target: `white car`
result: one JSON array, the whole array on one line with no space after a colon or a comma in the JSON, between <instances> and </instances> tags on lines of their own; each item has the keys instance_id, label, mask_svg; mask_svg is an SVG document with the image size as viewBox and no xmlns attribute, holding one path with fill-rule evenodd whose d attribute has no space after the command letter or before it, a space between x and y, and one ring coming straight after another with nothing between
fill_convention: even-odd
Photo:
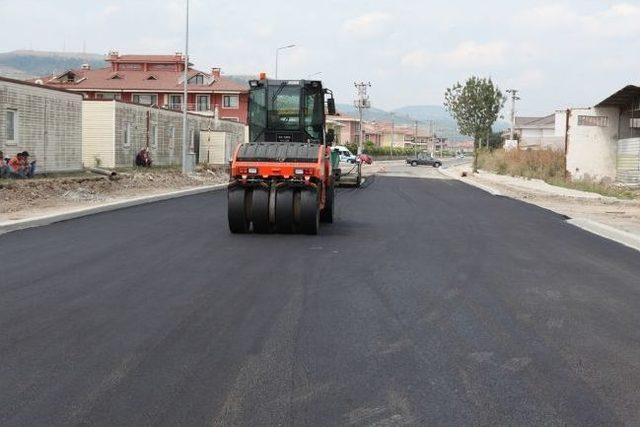
<instances>
[{"instance_id":1,"label":"white car","mask_svg":"<svg viewBox=\"0 0 640 427\"><path fill-rule=\"evenodd\" d=\"M331 149L335 152L338 152L340 156L340 162L352 163L352 164L356 163L357 159L357 157L353 154L350 151L347 147L343 146L336 146Z\"/></svg>"}]
</instances>

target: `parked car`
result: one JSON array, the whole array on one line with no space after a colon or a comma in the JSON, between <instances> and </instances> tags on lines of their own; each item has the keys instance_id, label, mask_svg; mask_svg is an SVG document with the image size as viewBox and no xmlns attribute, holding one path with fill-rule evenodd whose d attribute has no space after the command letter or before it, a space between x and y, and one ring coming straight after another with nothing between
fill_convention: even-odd
<instances>
[{"instance_id":1,"label":"parked car","mask_svg":"<svg viewBox=\"0 0 640 427\"><path fill-rule=\"evenodd\" d=\"M438 168L442 166L442 161L431 156L427 154L421 153L416 156L411 156L406 159L406 163L414 167L419 165L423 165L432 166Z\"/></svg>"},{"instance_id":2,"label":"parked car","mask_svg":"<svg viewBox=\"0 0 640 427\"><path fill-rule=\"evenodd\" d=\"M340 157L340 162L345 162L354 164L358 161L356 155L352 154L348 148L344 146L336 146L332 148L333 151L338 153Z\"/></svg>"}]
</instances>

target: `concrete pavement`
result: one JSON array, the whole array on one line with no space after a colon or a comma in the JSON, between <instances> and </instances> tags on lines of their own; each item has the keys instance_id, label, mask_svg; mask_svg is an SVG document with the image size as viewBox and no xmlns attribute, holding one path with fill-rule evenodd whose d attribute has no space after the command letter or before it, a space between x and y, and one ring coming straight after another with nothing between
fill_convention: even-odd
<instances>
[{"instance_id":1,"label":"concrete pavement","mask_svg":"<svg viewBox=\"0 0 640 427\"><path fill-rule=\"evenodd\" d=\"M637 252L570 226L560 215L510 199L498 198L425 168L435 179L377 176L362 187L338 192L336 223L322 228L320 236L237 236L227 233L224 193L204 194L109 212L0 236L0 257L4 267L0 284L0 425L77 424L114 425L444 425L604 425L635 424L640 413L640 284L640 264Z\"/></svg>"}]
</instances>

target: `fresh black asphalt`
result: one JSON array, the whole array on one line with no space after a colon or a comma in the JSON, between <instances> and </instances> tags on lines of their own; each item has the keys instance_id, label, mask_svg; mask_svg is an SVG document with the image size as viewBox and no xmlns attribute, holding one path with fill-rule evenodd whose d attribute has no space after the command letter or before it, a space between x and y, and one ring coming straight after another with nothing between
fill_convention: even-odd
<instances>
[{"instance_id":1,"label":"fresh black asphalt","mask_svg":"<svg viewBox=\"0 0 640 427\"><path fill-rule=\"evenodd\" d=\"M0 236L0 425L355 425L634 425L640 421L640 255L635 251L577 229L554 213L448 180L376 177L364 188L339 191L336 224L323 226L319 236L232 235L227 231L225 192L205 194L111 212Z\"/></svg>"}]
</instances>

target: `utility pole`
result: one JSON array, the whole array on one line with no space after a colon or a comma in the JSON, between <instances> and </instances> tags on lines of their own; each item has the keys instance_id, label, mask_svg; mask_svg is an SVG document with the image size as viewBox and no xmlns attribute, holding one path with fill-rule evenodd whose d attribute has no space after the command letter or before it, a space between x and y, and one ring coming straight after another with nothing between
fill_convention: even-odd
<instances>
[{"instance_id":1,"label":"utility pole","mask_svg":"<svg viewBox=\"0 0 640 427\"><path fill-rule=\"evenodd\" d=\"M355 106L358 110L359 116L359 127L360 125L359 140L357 154L360 155L362 154L365 134L363 124L363 113L364 109L370 108L371 106L367 92L367 88L372 86L370 82L365 83L363 82L358 83L354 83L358 93L358 98L354 102Z\"/></svg>"},{"instance_id":2,"label":"utility pole","mask_svg":"<svg viewBox=\"0 0 640 427\"><path fill-rule=\"evenodd\" d=\"M515 89L509 89L505 92L511 94L511 123L510 136L510 140L514 140L515 136L515 105L516 101L521 99L518 95L519 90Z\"/></svg>"},{"instance_id":3,"label":"utility pole","mask_svg":"<svg viewBox=\"0 0 640 427\"><path fill-rule=\"evenodd\" d=\"M188 136L189 136L187 115L188 105L188 81L189 49L189 0L186 0L186 22L185 45L183 80L183 133L182 156L182 173L186 174L191 172L191 165L187 165L187 151L189 148Z\"/></svg>"},{"instance_id":4,"label":"utility pole","mask_svg":"<svg viewBox=\"0 0 640 427\"><path fill-rule=\"evenodd\" d=\"M418 122L416 119L414 122L415 127L414 128L414 153L417 158L417 153L418 135Z\"/></svg>"},{"instance_id":5,"label":"utility pole","mask_svg":"<svg viewBox=\"0 0 640 427\"><path fill-rule=\"evenodd\" d=\"M392 132L391 147L390 152L392 159L393 157L393 153L395 142L395 113L392 112L391 114L392 122Z\"/></svg>"}]
</instances>

